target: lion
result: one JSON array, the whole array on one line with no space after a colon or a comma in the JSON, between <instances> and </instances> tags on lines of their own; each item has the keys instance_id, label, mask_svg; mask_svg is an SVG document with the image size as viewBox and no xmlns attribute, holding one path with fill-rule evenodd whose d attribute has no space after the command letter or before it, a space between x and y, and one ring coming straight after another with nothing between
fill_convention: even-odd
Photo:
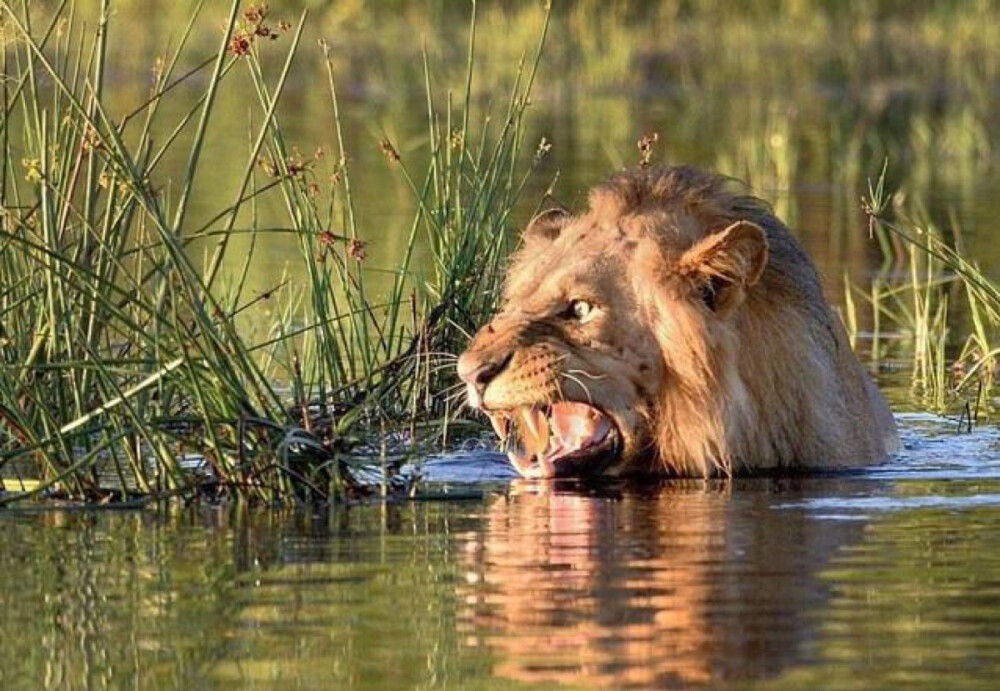
<instances>
[{"instance_id":1,"label":"lion","mask_svg":"<svg viewBox=\"0 0 1000 691\"><path fill-rule=\"evenodd\" d=\"M475 335L456 363L471 407L486 413L519 474L535 478L649 474L700 477L850 468L883 460L900 446L893 415L851 349L843 326L825 299L817 271L796 239L765 203L732 178L683 166L625 170L590 190L588 210L575 215L562 208L549 209L530 221L509 267L499 312Z\"/></svg>"}]
</instances>

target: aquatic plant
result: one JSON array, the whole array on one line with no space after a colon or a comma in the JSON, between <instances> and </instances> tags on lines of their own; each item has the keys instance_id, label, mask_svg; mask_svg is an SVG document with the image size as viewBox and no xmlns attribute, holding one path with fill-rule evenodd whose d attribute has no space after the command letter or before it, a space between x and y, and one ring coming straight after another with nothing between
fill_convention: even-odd
<instances>
[{"instance_id":1,"label":"aquatic plant","mask_svg":"<svg viewBox=\"0 0 1000 691\"><path fill-rule=\"evenodd\" d=\"M862 201L872 236L877 238L886 260L883 270L872 278L869 289L847 286L848 326L855 339L859 332L855 295L867 303L871 312L871 354L874 361L881 360L887 348L886 335L901 337L912 365L911 382L915 396L927 407L943 412L959 408L965 425L993 412L997 368L1000 363L1000 286L963 252L961 228L953 226L949 240L921 209L905 202L905 196L886 189L886 163L878 180L870 184L868 194ZM965 321L956 323L955 312L963 316Z\"/></svg>"},{"instance_id":2,"label":"aquatic plant","mask_svg":"<svg viewBox=\"0 0 1000 691\"><path fill-rule=\"evenodd\" d=\"M272 18L266 5L230 6L222 36L208 58L186 49L202 10L197 5L173 50L157 63L148 97L124 110L112 107L109 45L116 33L109 0L101 1L96 26L86 24L66 0L50 11L0 0L4 33L0 193L0 469L10 489L33 488L0 496L0 503L37 494L106 501L131 496L233 496L273 502L295 497L340 497L359 488L347 456L359 444L404 450L446 429L450 403L439 381L443 355L494 299L511 215L534 159L520 156L523 118L548 23L543 23L533 62L522 62L507 105L493 123L473 121L471 91L476 50L474 3L463 95L439 104L429 59L424 60L428 129L427 151L400 153L388 138L381 147L417 200L410 235L387 294L373 294L366 245L374 239L354 209L350 152L341 127L336 76L328 47L322 49L338 151L334 157L301 154L282 127L279 105L300 50L307 14L292 24ZM237 188L201 221L191 212L200 181L207 175L209 141L232 125L217 123L216 107L224 92L236 90L251 105L244 156L224 163L241 171ZM253 294L246 278L259 248L275 236L292 239L300 246L302 280ZM415 273L411 260L420 243L429 246L433 272ZM162 162L174 156L186 159L180 179L165 179ZM280 207L284 222L272 227L259 220L265 203ZM261 304L277 304L274 326L259 330ZM383 490L394 472L387 460L380 472ZM279 46L285 54L277 65L269 64Z\"/></svg>"},{"instance_id":3,"label":"aquatic plant","mask_svg":"<svg viewBox=\"0 0 1000 691\"><path fill-rule=\"evenodd\" d=\"M0 127L0 474L7 489L97 499L136 494L234 494L262 500L343 493L356 471L348 461L356 448L385 461L373 476L385 486L404 451L458 432L447 355L492 305L513 214L523 219L549 180L527 174L548 167L549 140L600 167L624 164L640 132L621 126L636 117L625 99L573 99L582 90L658 96L641 102L642 120L663 136L651 158L713 166L747 179L790 220L801 216L796 188L803 180L834 179L831 243L856 252L857 188L873 162L888 156L900 171L896 181L917 198L957 180L964 189L990 164L989 109L996 68L998 2L907 2L906 12L824 0L757 0L750 2L556 2L542 75L555 73L543 100L565 102L559 113L590 128L578 142L571 126L545 130L547 118L523 119L538 63L533 41L549 32L549 13L532 4L491 3L477 9L470 32L465 3L326 3L288 25L265 7L176 2L156 4L163 25L181 28L176 38L148 29L149 2L96 0L22 3L0 0L2 115ZM876 234L896 262L865 291L875 334L894 329L904 340L873 339L873 354L913 346L916 391L933 406L954 404L956 382L967 395L996 362L995 309L984 283L969 293L954 268L878 224ZM943 255L959 234L896 214L893 223ZM311 122L329 123L322 147L289 116L289 107L309 109ZM381 206L413 210L404 227L386 226L366 211ZM937 90L886 79L916 65ZM299 260L287 266L268 265L276 247L296 246ZM414 24L424 33L423 70L414 71ZM415 94L427 111L422 134L411 124ZM366 105L364 123L350 113L360 83ZM691 148L697 138L718 141L707 159ZM320 24L329 41L312 49L310 32ZM817 82L837 90L837 98L815 99ZM500 86L511 91L505 103L484 105Z\"/></svg>"}]
</instances>

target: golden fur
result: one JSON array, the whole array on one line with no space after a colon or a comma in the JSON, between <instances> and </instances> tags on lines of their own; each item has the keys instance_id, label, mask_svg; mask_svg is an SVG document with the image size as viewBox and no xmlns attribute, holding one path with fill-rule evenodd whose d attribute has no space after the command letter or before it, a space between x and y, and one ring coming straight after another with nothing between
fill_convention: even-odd
<instances>
[{"instance_id":1,"label":"golden fur","mask_svg":"<svg viewBox=\"0 0 1000 691\"><path fill-rule=\"evenodd\" d=\"M576 216L555 210L542 215L531 224L509 268L502 311L476 335L463 358L467 363L495 360L500 368L475 404L485 409L504 409L562 398L592 403L612 419L621 438L620 459L605 472L664 472L692 477L789 468L842 468L878 461L897 448L898 439L892 415L850 349L843 327L823 297L818 275L802 248L764 202L746 194L730 179L684 167L621 172L590 191L588 211ZM572 317L574 301L584 301L593 308L584 321Z\"/></svg>"}]
</instances>

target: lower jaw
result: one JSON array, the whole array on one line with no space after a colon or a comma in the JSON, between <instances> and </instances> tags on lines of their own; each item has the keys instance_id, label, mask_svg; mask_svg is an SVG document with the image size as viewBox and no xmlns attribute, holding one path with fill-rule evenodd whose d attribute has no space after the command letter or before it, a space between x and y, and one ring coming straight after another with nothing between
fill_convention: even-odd
<instances>
[{"instance_id":1,"label":"lower jaw","mask_svg":"<svg viewBox=\"0 0 1000 691\"><path fill-rule=\"evenodd\" d=\"M554 478L589 477L604 475L616 475L616 463L619 459L620 447L617 434L613 432L608 437L589 449L569 453L565 456L552 459L544 457L527 458L514 452L507 452L508 458L517 471L524 477L544 479Z\"/></svg>"}]
</instances>

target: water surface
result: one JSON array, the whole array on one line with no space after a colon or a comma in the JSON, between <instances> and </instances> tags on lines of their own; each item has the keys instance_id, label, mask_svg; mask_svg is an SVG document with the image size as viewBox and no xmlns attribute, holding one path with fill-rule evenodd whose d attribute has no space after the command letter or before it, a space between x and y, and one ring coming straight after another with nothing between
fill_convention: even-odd
<instances>
[{"instance_id":1,"label":"water surface","mask_svg":"<svg viewBox=\"0 0 1000 691\"><path fill-rule=\"evenodd\" d=\"M431 688L691 688L699 685L772 688L971 688L991 686L1000 667L1000 433L984 430L956 437L953 424L923 415L902 418L906 450L898 460L861 473L827 477L587 486L513 481L500 456L483 450L429 464L430 489L455 493L456 500L406 501L296 512L244 511L234 507L132 512L6 511L0 515L0 686L5 689L203 688L360 689Z\"/></svg>"},{"instance_id":2,"label":"water surface","mask_svg":"<svg viewBox=\"0 0 1000 691\"><path fill-rule=\"evenodd\" d=\"M1000 433L986 426L958 435L956 422L914 412L924 404L909 389L906 334L897 333L872 370L894 373L883 385L900 417L906 449L889 463L856 474L800 478L594 486L522 482L484 442L431 460L421 470L437 499L281 512L224 508L70 511L25 508L0 512L0 689L277 689L742 688L993 688L1000 670ZM995 159L1000 45L976 42L975 21L941 10L941 26L893 24L836 36L776 13L773 32L758 20L746 34L741 21L673 26L604 16L581 25L573 13L558 16L525 129L526 159L543 136L554 146L528 186L522 217L556 176L555 196L579 208L589 185L637 157L634 143L643 133L661 133L654 161L702 165L745 178L789 223L820 267L833 302L844 307L843 278L862 283L901 274L870 238L857 200L890 155L890 177L930 219L956 235L987 269L1000 264L995 234L1000 182ZM369 244L372 274L395 265L415 207L409 188L378 151L377 139L389 135L417 171L426 152L422 74L412 20L420 14L436 68L438 97L462 82L465 15L446 3L425 15L380 2L369 12L340 3L314 12L303 46L330 39L342 88L344 127L362 235ZM112 44L133 34L137 40L109 57L116 68L108 97L117 113L127 112L147 97L150 67L186 19L184 3L122 3L111 26ZM191 209L193 227L210 218L234 195L255 114L238 94L221 99ZM515 11L503 21L498 3L482 9L482 66L475 82L475 123L504 103L518 55L533 43L540 17ZM316 52L303 51L278 116L290 145L336 152L329 100ZM259 292L301 275L303 258L287 235L262 236L248 285ZM210 5L195 34L189 66L209 55L218 39L219 8ZM280 202L264 200L260 210L261 227L286 227ZM185 167L186 150L162 165L164 186ZM236 237L231 252L241 267L250 241ZM187 111L164 106L164 132ZM291 3L271 3L286 20L297 17ZM196 78L178 91L199 94ZM431 263L418 253L417 272Z\"/></svg>"}]
</instances>

